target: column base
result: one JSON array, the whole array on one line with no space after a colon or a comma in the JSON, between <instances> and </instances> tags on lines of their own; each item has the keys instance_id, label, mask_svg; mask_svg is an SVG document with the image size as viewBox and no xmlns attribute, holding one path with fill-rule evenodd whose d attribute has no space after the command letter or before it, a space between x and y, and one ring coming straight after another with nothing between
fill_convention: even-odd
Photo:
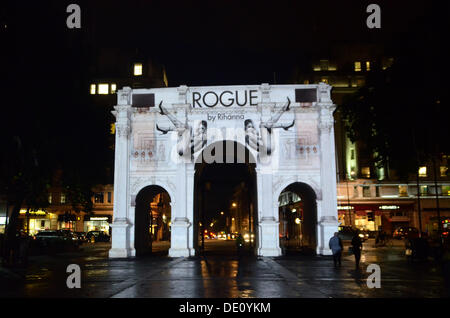
<instances>
[{"instance_id":1,"label":"column base","mask_svg":"<svg viewBox=\"0 0 450 318\"><path fill-rule=\"evenodd\" d=\"M129 228L131 225L126 218L121 218L115 220L111 225L112 231L111 244L111 248L108 254L110 258L127 258L135 256L135 249L130 246L130 236L129 238L130 233Z\"/></svg>"},{"instance_id":2,"label":"column base","mask_svg":"<svg viewBox=\"0 0 450 318\"><path fill-rule=\"evenodd\" d=\"M273 218L263 218L259 224L260 230L259 238L260 238L259 246L258 251L258 256L269 257L275 257L283 255L280 246L279 248L278 226L279 222L278 222Z\"/></svg>"},{"instance_id":3,"label":"column base","mask_svg":"<svg viewBox=\"0 0 450 318\"><path fill-rule=\"evenodd\" d=\"M170 248L168 253L169 257L190 257L195 256L195 250L186 248L180 249Z\"/></svg>"},{"instance_id":4,"label":"column base","mask_svg":"<svg viewBox=\"0 0 450 318\"><path fill-rule=\"evenodd\" d=\"M135 249L127 248L112 248L109 250L108 257L111 258L126 258L135 257Z\"/></svg>"},{"instance_id":5,"label":"column base","mask_svg":"<svg viewBox=\"0 0 450 318\"><path fill-rule=\"evenodd\" d=\"M322 218L318 224L319 230L319 243L316 250L317 254L322 255L332 255L332 251L329 247L329 242L330 238L334 236L334 233L338 231L338 227L339 223L335 217L331 216L327 216Z\"/></svg>"},{"instance_id":6,"label":"column base","mask_svg":"<svg viewBox=\"0 0 450 318\"><path fill-rule=\"evenodd\" d=\"M191 224L187 218L177 218L172 222L171 229L171 247L169 250L169 257L189 257L195 255L195 251L189 247L189 232L188 230Z\"/></svg>"}]
</instances>

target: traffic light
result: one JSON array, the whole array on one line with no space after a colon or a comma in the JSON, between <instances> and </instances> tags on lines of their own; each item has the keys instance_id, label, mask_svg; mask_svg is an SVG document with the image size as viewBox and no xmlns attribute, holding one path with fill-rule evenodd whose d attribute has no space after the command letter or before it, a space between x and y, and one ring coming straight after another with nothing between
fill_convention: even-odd
<instances>
[{"instance_id":1,"label":"traffic light","mask_svg":"<svg viewBox=\"0 0 450 318\"><path fill-rule=\"evenodd\" d=\"M368 220L369 221L373 221L375 220L374 216L374 212L367 212Z\"/></svg>"}]
</instances>

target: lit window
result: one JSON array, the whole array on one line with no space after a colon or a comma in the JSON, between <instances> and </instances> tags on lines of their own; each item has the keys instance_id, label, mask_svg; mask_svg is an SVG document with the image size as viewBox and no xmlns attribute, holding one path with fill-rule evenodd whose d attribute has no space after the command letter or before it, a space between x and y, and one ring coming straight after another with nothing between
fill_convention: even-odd
<instances>
[{"instance_id":1,"label":"lit window","mask_svg":"<svg viewBox=\"0 0 450 318\"><path fill-rule=\"evenodd\" d=\"M142 64L140 63L135 63L134 66L134 75L137 76L142 75Z\"/></svg>"},{"instance_id":2,"label":"lit window","mask_svg":"<svg viewBox=\"0 0 450 318\"><path fill-rule=\"evenodd\" d=\"M63 193L61 193L61 197L60 202L61 204L65 204L66 202L66 195Z\"/></svg>"},{"instance_id":3,"label":"lit window","mask_svg":"<svg viewBox=\"0 0 450 318\"><path fill-rule=\"evenodd\" d=\"M50 193L48 197L48 201L51 205L52 201L52 193Z\"/></svg>"},{"instance_id":4,"label":"lit window","mask_svg":"<svg viewBox=\"0 0 450 318\"><path fill-rule=\"evenodd\" d=\"M366 70L369 71L370 71L370 61L366 61Z\"/></svg>"},{"instance_id":5,"label":"lit window","mask_svg":"<svg viewBox=\"0 0 450 318\"><path fill-rule=\"evenodd\" d=\"M107 84L98 84L98 94L105 94L105 95L109 93L109 85Z\"/></svg>"},{"instance_id":6,"label":"lit window","mask_svg":"<svg viewBox=\"0 0 450 318\"><path fill-rule=\"evenodd\" d=\"M361 170L362 176L365 178L370 178L370 167L363 167Z\"/></svg>"},{"instance_id":7,"label":"lit window","mask_svg":"<svg viewBox=\"0 0 450 318\"><path fill-rule=\"evenodd\" d=\"M399 196L402 197L408 196L408 186L400 185L399 186Z\"/></svg>"},{"instance_id":8,"label":"lit window","mask_svg":"<svg viewBox=\"0 0 450 318\"><path fill-rule=\"evenodd\" d=\"M96 95L96 86L95 84L91 84L90 87L90 94L94 95L95 93Z\"/></svg>"},{"instance_id":9,"label":"lit window","mask_svg":"<svg viewBox=\"0 0 450 318\"><path fill-rule=\"evenodd\" d=\"M421 167L420 166L418 173L419 171L419 176L422 177L427 177L427 167L425 166Z\"/></svg>"},{"instance_id":10,"label":"lit window","mask_svg":"<svg viewBox=\"0 0 450 318\"><path fill-rule=\"evenodd\" d=\"M116 84L111 84L110 90L111 94L115 93L116 91Z\"/></svg>"},{"instance_id":11,"label":"lit window","mask_svg":"<svg viewBox=\"0 0 450 318\"><path fill-rule=\"evenodd\" d=\"M111 123L110 128L110 134L114 135L115 133L115 123Z\"/></svg>"},{"instance_id":12,"label":"lit window","mask_svg":"<svg viewBox=\"0 0 450 318\"><path fill-rule=\"evenodd\" d=\"M94 198L94 202L97 203L104 203L104 194L101 192L97 193L95 193Z\"/></svg>"},{"instance_id":13,"label":"lit window","mask_svg":"<svg viewBox=\"0 0 450 318\"><path fill-rule=\"evenodd\" d=\"M354 63L354 67L355 71L361 71L361 62L357 61Z\"/></svg>"},{"instance_id":14,"label":"lit window","mask_svg":"<svg viewBox=\"0 0 450 318\"><path fill-rule=\"evenodd\" d=\"M322 77L321 82L328 84L328 79L327 78L323 78Z\"/></svg>"},{"instance_id":15,"label":"lit window","mask_svg":"<svg viewBox=\"0 0 450 318\"><path fill-rule=\"evenodd\" d=\"M440 166L440 176L442 177L446 177L447 175L448 167L446 166Z\"/></svg>"}]
</instances>

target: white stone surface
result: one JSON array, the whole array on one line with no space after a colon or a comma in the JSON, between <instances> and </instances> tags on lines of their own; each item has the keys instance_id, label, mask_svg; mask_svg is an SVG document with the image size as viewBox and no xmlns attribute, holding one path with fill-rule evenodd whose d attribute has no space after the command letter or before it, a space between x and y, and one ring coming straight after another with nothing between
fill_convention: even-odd
<instances>
[{"instance_id":1,"label":"white stone surface","mask_svg":"<svg viewBox=\"0 0 450 318\"><path fill-rule=\"evenodd\" d=\"M263 256L281 256L278 221L278 197L285 187L295 182L305 183L315 191L317 202L317 254L329 255L328 240L337 229L336 173L333 122L333 105L330 95L331 87L322 83L315 85L267 85L196 87L183 86L176 88L132 89L126 87L118 91L118 105L114 107L116 119L116 132L114 198L114 220L112 226L112 246L109 257L133 257L135 253L134 245L135 199L140 190L150 185L162 186L168 193L171 199L171 245L168 256L177 257L187 257L195 255L194 242L194 206L194 163L201 159L202 149L191 156L186 153L187 146L185 142L203 135L195 135L203 120L207 123L205 147L221 140L231 140L247 147L256 162L257 201L257 254ZM263 145L259 150L246 144L246 134L243 123L247 120L252 120L258 137ZM137 94L155 94L155 107L140 109L131 106L132 96ZM295 103L295 89L316 89L318 101L311 103ZM288 129L274 128L269 132L267 125L284 127L294 121L294 126ZM160 102L173 118L161 114L158 106ZM289 97L290 103L289 110L281 113ZM165 134L156 129L156 125L170 130ZM268 155L262 149L269 146L272 152ZM247 104L240 106L236 102L243 104L245 93L247 97ZM278 111L282 114L278 119L274 116ZM182 157L178 154L181 148L184 152ZM217 99L217 105L212 107L204 106L214 104Z\"/></svg>"}]
</instances>

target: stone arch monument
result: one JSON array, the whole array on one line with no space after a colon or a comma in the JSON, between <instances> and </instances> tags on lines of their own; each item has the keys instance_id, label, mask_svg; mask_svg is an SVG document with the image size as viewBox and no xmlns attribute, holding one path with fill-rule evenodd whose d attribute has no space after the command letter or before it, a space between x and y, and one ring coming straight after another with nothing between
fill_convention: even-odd
<instances>
[{"instance_id":1,"label":"stone arch monument","mask_svg":"<svg viewBox=\"0 0 450 318\"><path fill-rule=\"evenodd\" d=\"M175 88L134 89L125 87L117 92L118 100L113 112L116 118L114 197L114 217L112 225L112 246L108 256L112 258L134 257L136 253L134 245L135 199L140 190L149 185L158 185L168 192L172 200L171 241L169 257L187 257L195 255L194 242L194 165L201 153L204 161L218 159L217 152L208 154L203 151L207 146L222 140L233 141L246 146L255 161L257 197L257 254L261 256L279 256L278 195L289 183L300 182L307 184L314 190L317 207L317 254L329 255L328 240L337 229L336 172L333 111L335 107L330 97L331 86L322 83L309 85L268 85L193 87L182 86Z\"/></svg>"}]
</instances>

